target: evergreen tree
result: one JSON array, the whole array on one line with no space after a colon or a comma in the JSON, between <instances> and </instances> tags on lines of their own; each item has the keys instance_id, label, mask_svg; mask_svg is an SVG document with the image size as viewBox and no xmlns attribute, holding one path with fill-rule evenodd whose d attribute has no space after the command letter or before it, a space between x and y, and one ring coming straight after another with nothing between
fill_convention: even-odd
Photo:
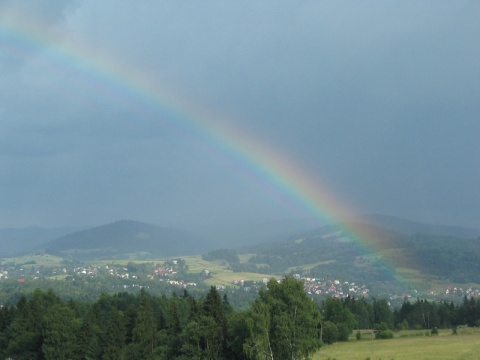
<instances>
[{"instance_id":1,"label":"evergreen tree","mask_svg":"<svg viewBox=\"0 0 480 360\"><path fill-rule=\"evenodd\" d=\"M383 299L379 300L374 299L373 302L373 307L375 319L374 323L377 324L386 323L389 328L393 328L394 323L393 314L392 310L391 310L387 300Z\"/></svg>"},{"instance_id":2,"label":"evergreen tree","mask_svg":"<svg viewBox=\"0 0 480 360\"><path fill-rule=\"evenodd\" d=\"M77 341L79 349L80 358L88 360L99 359L101 356L101 348L100 337L102 336L102 332L97 322L97 320L93 311L93 307L91 307L87 313L86 313L79 330L77 334Z\"/></svg>"},{"instance_id":3,"label":"evergreen tree","mask_svg":"<svg viewBox=\"0 0 480 360\"><path fill-rule=\"evenodd\" d=\"M45 327L44 332L45 336L42 348L45 360L62 360L78 358L78 351L76 334L81 325L81 320L75 317L75 311L69 307L64 305L56 304L49 309L45 315Z\"/></svg>"},{"instance_id":4,"label":"evergreen tree","mask_svg":"<svg viewBox=\"0 0 480 360\"><path fill-rule=\"evenodd\" d=\"M342 339L344 341L348 340L349 335L357 325L357 322L354 315L351 312L347 306L347 303L342 302L340 299L332 298L327 298L323 303L322 308L324 315L324 320L329 321L337 325L337 328L339 328L339 339ZM354 304L349 304L352 306Z\"/></svg>"},{"instance_id":5,"label":"evergreen tree","mask_svg":"<svg viewBox=\"0 0 480 360\"><path fill-rule=\"evenodd\" d=\"M154 352L156 346L157 330L156 322L151 301L149 296L144 296L143 295L133 331L133 343L138 345L142 350L142 357L146 359L150 357Z\"/></svg>"},{"instance_id":6,"label":"evergreen tree","mask_svg":"<svg viewBox=\"0 0 480 360\"><path fill-rule=\"evenodd\" d=\"M7 355L13 358L26 359L36 359L43 360L44 356L42 350L45 332L45 315L50 307L60 303L59 298L50 290L46 292L36 289L33 293L31 299L27 301L24 297L20 298L17 307L17 315L6 331L6 335L8 344L6 351Z\"/></svg>"},{"instance_id":7,"label":"evergreen tree","mask_svg":"<svg viewBox=\"0 0 480 360\"><path fill-rule=\"evenodd\" d=\"M110 314L106 330L103 337L103 353L102 360L120 360L124 358L125 336L126 333L125 328L125 318L122 312L117 310L118 309L113 309Z\"/></svg>"}]
</instances>

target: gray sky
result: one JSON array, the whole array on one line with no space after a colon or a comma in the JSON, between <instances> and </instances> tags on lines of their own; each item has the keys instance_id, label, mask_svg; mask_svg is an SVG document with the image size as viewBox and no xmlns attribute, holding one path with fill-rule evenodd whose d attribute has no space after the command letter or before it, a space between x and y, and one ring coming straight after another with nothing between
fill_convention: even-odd
<instances>
[{"instance_id":1,"label":"gray sky","mask_svg":"<svg viewBox=\"0 0 480 360\"><path fill-rule=\"evenodd\" d=\"M0 1L0 227L96 225L120 219L132 219L163 225L257 222L313 215L306 207L229 150L171 112L149 104L128 92L128 83L101 77L101 64L131 71L123 79L140 76L157 85L176 104L193 104L189 116L195 119L198 108L215 115L218 126L235 126L292 161L338 201L360 213L381 213L429 223L480 226L480 21L479 1L168 1Z\"/></svg>"}]
</instances>

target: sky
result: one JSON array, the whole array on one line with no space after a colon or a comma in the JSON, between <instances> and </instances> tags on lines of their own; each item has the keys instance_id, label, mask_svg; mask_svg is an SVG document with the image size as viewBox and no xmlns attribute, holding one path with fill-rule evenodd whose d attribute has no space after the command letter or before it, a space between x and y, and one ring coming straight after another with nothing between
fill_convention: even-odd
<instances>
[{"instance_id":1,"label":"sky","mask_svg":"<svg viewBox=\"0 0 480 360\"><path fill-rule=\"evenodd\" d=\"M52 227L98 225L126 218L166 226L217 226L311 217L327 222L351 214L384 214L432 224L459 225L480 228L480 3L476 1L188 1L0 0L0 228L35 226Z\"/></svg>"}]
</instances>

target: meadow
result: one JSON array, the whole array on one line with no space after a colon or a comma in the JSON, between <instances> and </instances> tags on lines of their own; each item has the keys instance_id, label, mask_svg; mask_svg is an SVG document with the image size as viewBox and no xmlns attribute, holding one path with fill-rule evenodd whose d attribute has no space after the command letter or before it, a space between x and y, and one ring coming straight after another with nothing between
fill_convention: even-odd
<instances>
[{"instance_id":1,"label":"meadow","mask_svg":"<svg viewBox=\"0 0 480 360\"><path fill-rule=\"evenodd\" d=\"M371 340L371 334L366 331L362 333L362 340L356 340L352 339L347 342L340 342L325 346L313 357L313 360L365 360L367 359L374 360L480 360L480 329L467 328L467 329L457 329L457 335L453 335L451 330L441 330L438 336L426 336L426 331L404 331L396 332L394 339L384 340Z\"/></svg>"},{"instance_id":2,"label":"meadow","mask_svg":"<svg viewBox=\"0 0 480 360\"><path fill-rule=\"evenodd\" d=\"M234 272L228 268L228 264L223 260L217 260L209 261L203 260L201 256L186 256L182 258L188 266L190 272L195 273L199 272L205 269L209 270L211 278L205 280L206 283L210 285L222 285L226 286L231 285L234 280L242 280L261 281L264 279L270 279L273 275L256 273L240 272Z\"/></svg>"}]
</instances>

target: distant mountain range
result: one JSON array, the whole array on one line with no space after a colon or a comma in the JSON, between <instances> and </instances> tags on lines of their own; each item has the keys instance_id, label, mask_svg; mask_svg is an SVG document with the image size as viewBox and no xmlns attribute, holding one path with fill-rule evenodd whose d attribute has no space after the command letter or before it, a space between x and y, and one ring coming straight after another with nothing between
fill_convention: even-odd
<instances>
[{"instance_id":1,"label":"distant mountain range","mask_svg":"<svg viewBox=\"0 0 480 360\"><path fill-rule=\"evenodd\" d=\"M240 270L279 273L306 266L313 272L324 273L347 273L368 278L385 279L390 273L381 266L379 259L385 259L397 268L411 268L421 272L454 280L464 280L480 282L480 268L476 265L480 256L480 231L463 227L430 225L383 215L364 215L351 220L350 228L364 227L364 233L370 234L370 251L351 235L341 230L345 226L319 224L313 219L290 220L238 227L209 236L199 235L194 231L163 227L130 220L125 220L87 229L56 229L48 230L40 228L12 229L0 229L0 258L20 253L43 252L71 259L82 260L107 259L145 259L202 254L218 248L236 249L238 253L256 254L245 264L235 264Z\"/></svg>"},{"instance_id":2,"label":"distant mountain range","mask_svg":"<svg viewBox=\"0 0 480 360\"><path fill-rule=\"evenodd\" d=\"M399 279L416 279L411 283L417 286L420 279L427 287L433 279L445 282L470 283L480 284L480 243L479 232L475 230L449 226L437 226L422 224L402 219L377 215L371 215L366 217L326 226L304 233L285 241L260 244L248 247L242 253L251 254L248 262L234 265L238 271L254 271L280 274L293 271L303 272L307 271L314 277L334 276L346 279L369 283L382 282L398 283ZM343 229L355 229L354 234ZM360 239L357 234L362 234Z\"/></svg>"},{"instance_id":3,"label":"distant mountain range","mask_svg":"<svg viewBox=\"0 0 480 360\"><path fill-rule=\"evenodd\" d=\"M61 228L47 229L39 227L30 227L26 228L12 228L0 229L0 257L5 257L22 254L30 253L39 246L49 241L53 240L69 233L81 230L83 228Z\"/></svg>"},{"instance_id":4,"label":"distant mountain range","mask_svg":"<svg viewBox=\"0 0 480 360\"><path fill-rule=\"evenodd\" d=\"M375 214L371 214L367 215L362 215L351 220L366 224L370 224L390 230L410 235L419 234L424 234L444 236L451 236L463 238L475 238L480 237L480 230L472 228L456 226L437 225L425 224L413 221L390 216Z\"/></svg>"},{"instance_id":5,"label":"distant mountain range","mask_svg":"<svg viewBox=\"0 0 480 360\"><path fill-rule=\"evenodd\" d=\"M43 245L45 252L55 255L80 260L134 258L154 258L197 254L208 250L207 242L199 236L180 229L166 228L130 220L123 220L109 224L65 235Z\"/></svg>"}]
</instances>

